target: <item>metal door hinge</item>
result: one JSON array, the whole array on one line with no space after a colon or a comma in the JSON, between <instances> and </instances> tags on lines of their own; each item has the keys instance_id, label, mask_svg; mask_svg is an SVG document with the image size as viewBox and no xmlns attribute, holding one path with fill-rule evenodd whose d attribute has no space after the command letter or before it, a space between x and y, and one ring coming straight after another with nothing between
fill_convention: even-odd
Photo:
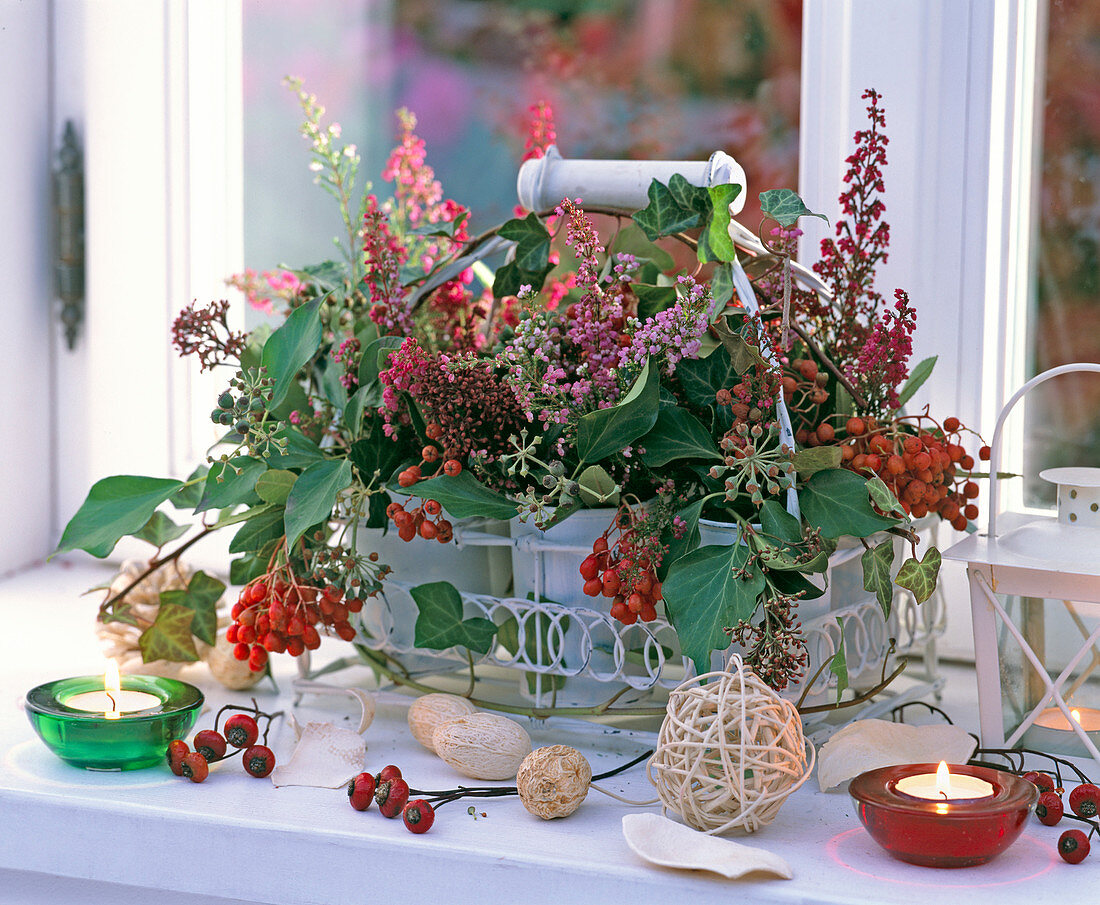
<instances>
[{"instance_id":1,"label":"metal door hinge","mask_svg":"<svg viewBox=\"0 0 1100 905\"><path fill-rule=\"evenodd\" d=\"M84 316L85 273L84 246L84 187L82 154L78 145L73 121L69 120L65 125L59 157L61 167L54 173L56 229L57 242L55 270L58 296L62 302L61 317L68 349L73 351Z\"/></svg>"}]
</instances>

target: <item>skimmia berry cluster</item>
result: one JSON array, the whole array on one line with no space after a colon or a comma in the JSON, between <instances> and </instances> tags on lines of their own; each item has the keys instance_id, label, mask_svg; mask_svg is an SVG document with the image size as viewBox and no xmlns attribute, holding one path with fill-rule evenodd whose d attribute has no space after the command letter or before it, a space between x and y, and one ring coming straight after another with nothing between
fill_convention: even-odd
<instances>
[{"instance_id":1,"label":"skimmia berry cluster","mask_svg":"<svg viewBox=\"0 0 1100 905\"><path fill-rule=\"evenodd\" d=\"M247 340L245 334L234 331L228 326L228 314L229 304L227 300L218 300L198 308L194 302L181 311L172 325L172 343L182 356L194 354L198 358L201 371L210 370L219 365L235 362L243 351Z\"/></svg>"}]
</instances>

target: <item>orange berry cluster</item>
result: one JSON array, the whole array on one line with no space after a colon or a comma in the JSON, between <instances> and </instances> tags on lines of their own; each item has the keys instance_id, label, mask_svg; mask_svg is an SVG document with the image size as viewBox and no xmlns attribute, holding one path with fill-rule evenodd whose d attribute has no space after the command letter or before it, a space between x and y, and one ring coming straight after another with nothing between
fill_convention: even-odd
<instances>
[{"instance_id":1,"label":"orange berry cluster","mask_svg":"<svg viewBox=\"0 0 1100 905\"><path fill-rule=\"evenodd\" d=\"M437 501L429 499L423 501L421 505L409 510L404 507L413 503L411 499L403 503L394 500L387 507L386 512L397 528L400 539L407 542L418 536L428 540L434 539L442 543L449 543L453 538L453 527L451 522L442 516L442 507Z\"/></svg>"},{"instance_id":2,"label":"orange berry cluster","mask_svg":"<svg viewBox=\"0 0 1100 905\"><path fill-rule=\"evenodd\" d=\"M248 660L251 670L256 671L263 669L270 653L287 653L297 657L307 650L315 650L320 644L318 625L348 642L355 637L356 631L349 622L349 615L362 609L364 601L356 596L345 596L344 590L335 585L312 585L298 579L287 565L276 571L255 579L243 588L231 612L233 623L227 628L226 639L235 645L233 652L237 660Z\"/></svg>"},{"instance_id":3,"label":"orange berry cluster","mask_svg":"<svg viewBox=\"0 0 1100 905\"><path fill-rule=\"evenodd\" d=\"M887 425L881 425L871 418L850 417L845 426L847 439L841 443L842 465L860 474L875 473L891 489L906 512L917 519L934 512L961 532L979 514L974 501L980 493L978 484L968 477L976 462L960 442L961 423L952 416L939 425L925 414L911 418L898 419ZM833 429L828 425L822 425L816 429L818 438L824 428ZM987 448L983 447L981 455L987 458Z\"/></svg>"},{"instance_id":4,"label":"orange berry cluster","mask_svg":"<svg viewBox=\"0 0 1100 905\"><path fill-rule=\"evenodd\" d=\"M601 595L612 599L610 615L627 626L639 621L650 622L657 618L656 605L662 598L662 588L656 574L656 566L639 540L630 528L621 533L614 549L610 549L606 534L599 537L593 542L593 552L582 561L579 571L585 581L583 590L586 595L594 597Z\"/></svg>"}]
</instances>

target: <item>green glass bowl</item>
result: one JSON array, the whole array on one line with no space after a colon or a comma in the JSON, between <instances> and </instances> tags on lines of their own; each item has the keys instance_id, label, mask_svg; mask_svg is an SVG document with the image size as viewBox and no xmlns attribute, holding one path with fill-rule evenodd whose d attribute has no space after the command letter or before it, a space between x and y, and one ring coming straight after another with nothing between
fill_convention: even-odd
<instances>
[{"instance_id":1,"label":"green glass bowl","mask_svg":"<svg viewBox=\"0 0 1100 905\"><path fill-rule=\"evenodd\" d=\"M26 696L25 707L32 726L50 750L67 763L89 770L113 771L138 769L163 763L168 745L172 740L185 737L194 724L204 701L203 692L188 683L165 677L126 675L121 678L122 690L144 692L159 698L159 705L110 720L102 713L79 710L67 706L64 702L81 693L103 691L103 679L101 675L76 677L58 680L34 687Z\"/></svg>"}]
</instances>

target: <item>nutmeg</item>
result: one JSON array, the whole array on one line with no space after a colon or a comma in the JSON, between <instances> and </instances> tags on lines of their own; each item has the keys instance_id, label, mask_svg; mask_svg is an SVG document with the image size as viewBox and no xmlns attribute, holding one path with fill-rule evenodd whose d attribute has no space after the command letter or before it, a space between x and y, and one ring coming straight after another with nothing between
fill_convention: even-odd
<instances>
[{"instance_id":1,"label":"nutmeg","mask_svg":"<svg viewBox=\"0 0 1100 905\"><path fill-rule=\"evenodd\" d=\"M407 717L409 728L413 736L422 746L435 753L435 748L432 741L433 734L438 726L453 719L477 713L477 708L465 698L445 693L429 693L414 701L409 708Z\"/></svg>"},{"instance_id":2,"label":"nutmeg","mask_svg":"<svg viewBox=\"0 0 1100 905\"><path fill-rule=\"evenodd\" d=\"M471 778L486 780L502 780L514 777L521 763L531 751L531 740L525 729L514 721L498 715L485 713L476 713L444 722L436 728L432 740L436 753L455 770Z\"/></svg>"},{"instance_id":3,"label":"nutmeg","mask_svg":"<svg viewBox=\"0 0 1100 905\"><path fill-rule=\"evenodd\" d=\"M577 749L564 745L553 745L539 748L527 756L521 764L516 779L519 796L525 808L531 813L544 819L570 816L585 799L591 782L592 775L590 763Z\"/></svg>"}]
</instances>

